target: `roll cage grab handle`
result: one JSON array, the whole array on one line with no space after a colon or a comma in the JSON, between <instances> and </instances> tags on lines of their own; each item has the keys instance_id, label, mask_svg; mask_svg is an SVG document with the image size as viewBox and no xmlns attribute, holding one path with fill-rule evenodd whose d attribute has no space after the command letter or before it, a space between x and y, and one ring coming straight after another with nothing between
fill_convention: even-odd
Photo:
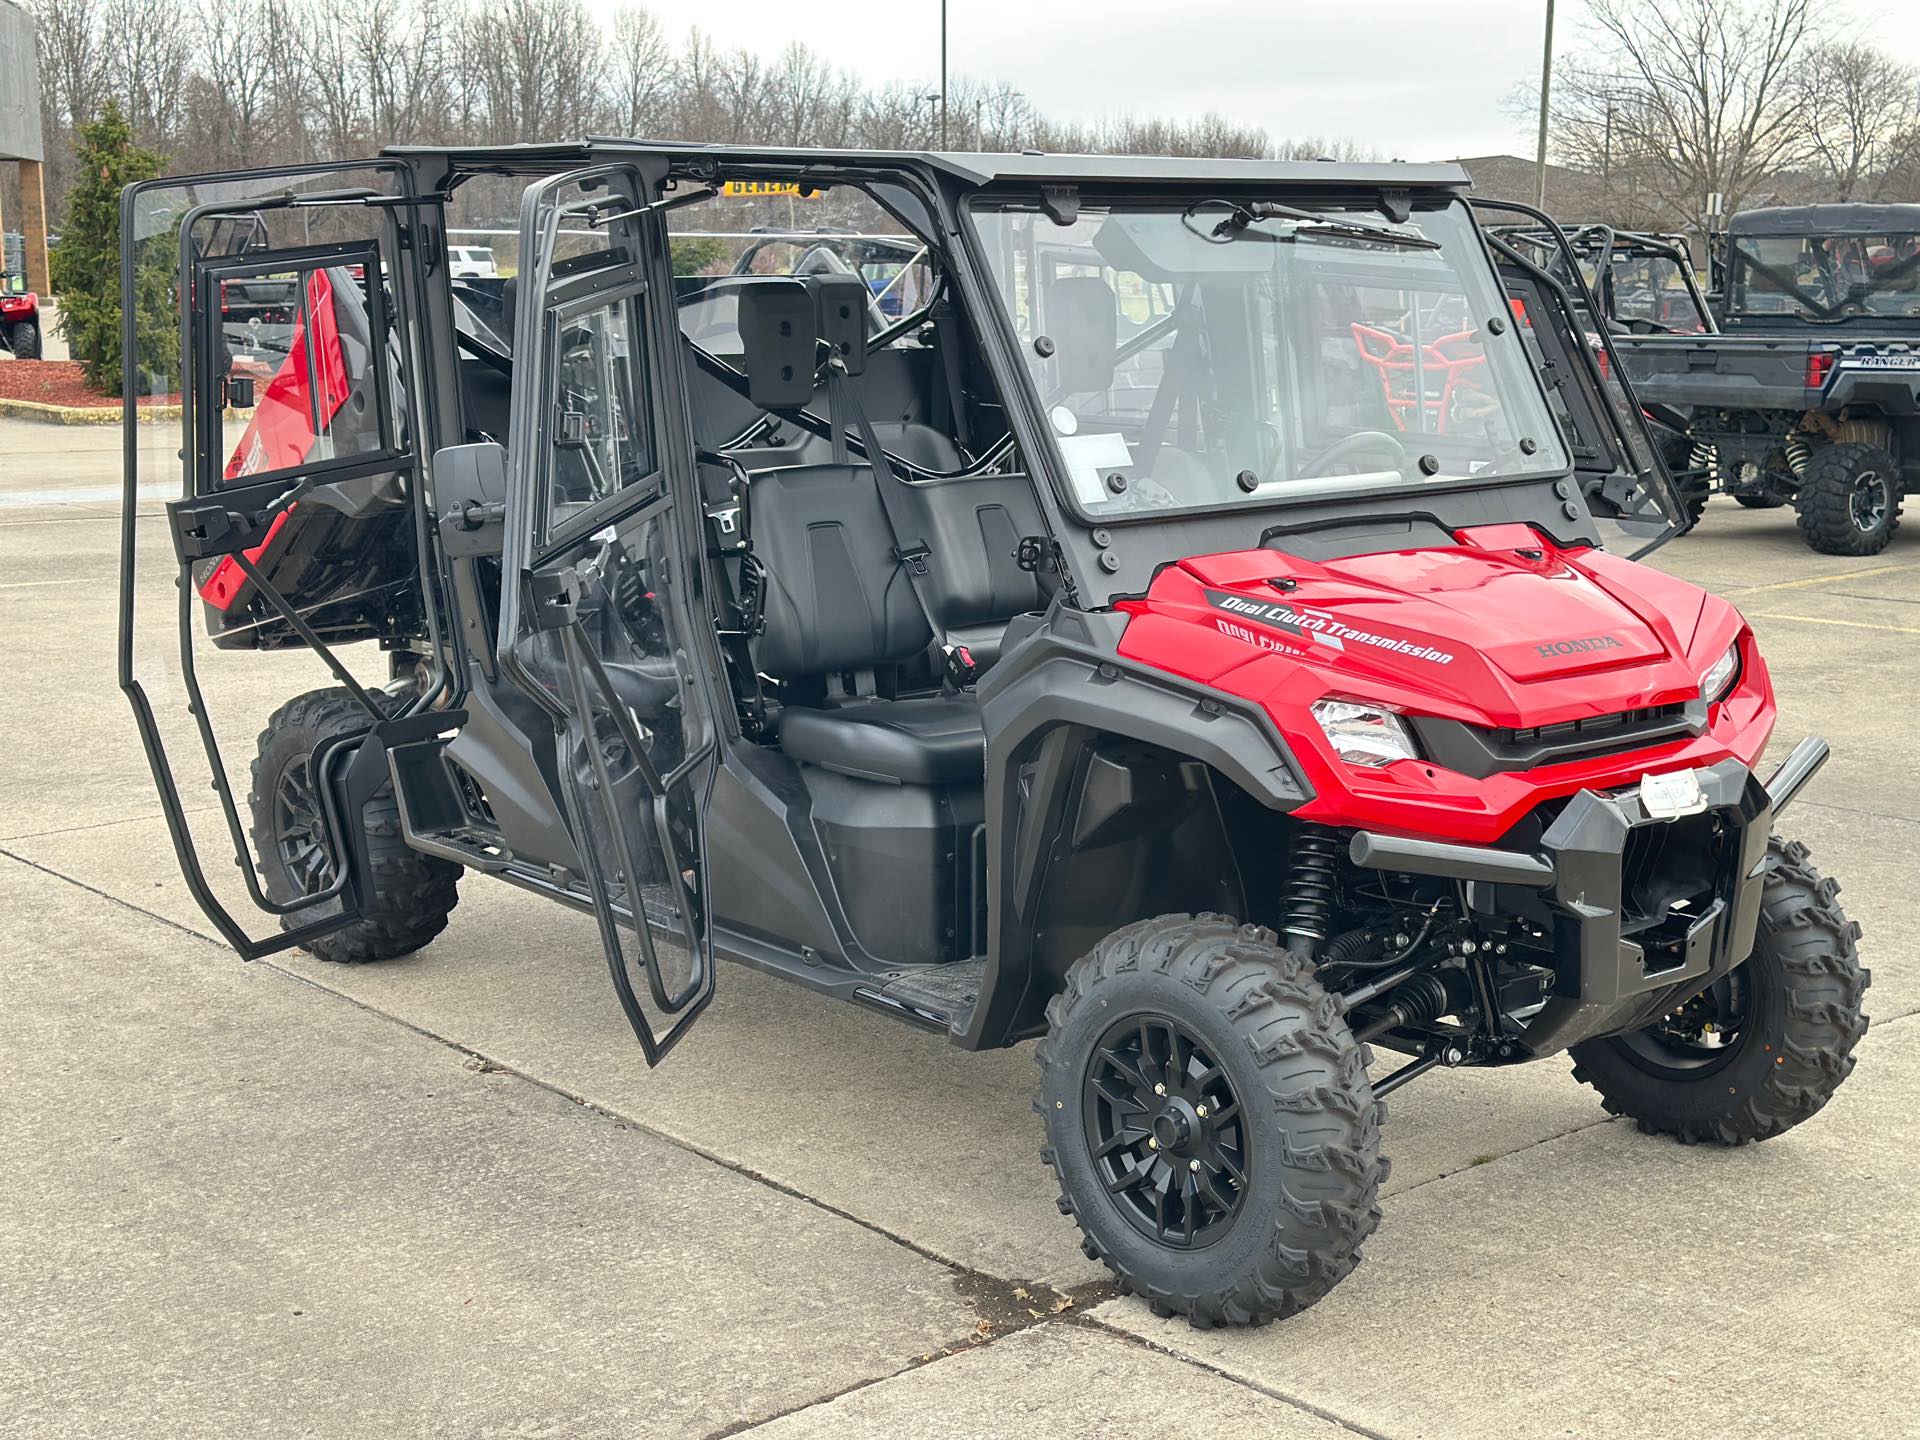
<instances>
[{"instance_id":1,"label":"roll cage grab handle","mask_svg":"<svg viewBox=\"0 0 1920 1440\"><path fill-rule=\"evenodd\" d=\"M1657 235L1629 234L1634 243L1677 264L1697 313L1711 323L1711 312L1694 276L1691 257L1682 253L1680 248ZM1619 247L1620 232L1605 223L1586 226L1572 238L1581 239L1590 236L1601 236L1602 246L1595 272L1596 278L1611 296L1614 292L1611 264L1614 253Z\"/></svg>"}]
</instances>

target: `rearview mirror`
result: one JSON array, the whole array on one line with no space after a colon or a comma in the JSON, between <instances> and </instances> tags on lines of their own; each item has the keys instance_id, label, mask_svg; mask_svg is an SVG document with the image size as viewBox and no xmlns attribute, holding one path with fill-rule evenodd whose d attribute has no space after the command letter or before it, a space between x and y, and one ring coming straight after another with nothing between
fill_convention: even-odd
<instances>
[{"instance_id":1,"label":"rearview mirror","mask_svg":"<svg viewBox=\"0 0 1920 1440\"><path fill-rule=\"evenodd\" d=\"M501 523L504 519L508 470L506 449L496 442L481 442L442 448L433 456L433 489L443 553L450 558L499 553L502 547Z\"/></svg>"}]
</instances>

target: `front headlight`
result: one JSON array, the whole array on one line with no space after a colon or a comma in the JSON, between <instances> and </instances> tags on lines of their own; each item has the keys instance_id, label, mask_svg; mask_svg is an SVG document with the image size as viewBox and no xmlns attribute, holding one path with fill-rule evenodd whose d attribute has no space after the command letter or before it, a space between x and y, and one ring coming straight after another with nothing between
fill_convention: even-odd
<instances>
[{"instance_id":1,"label":"front headlight","mask_svg":"<svg viewBox=\"0 0 1920 1440\"><path fill-rule=\"evenodd\" d=\"M1403 721L1389 710L1364 702L1324 699L1312 704L1312 713L1340 758L1351 764L1379 768L1398 760L1417 758L1417 751Z\"/></svg>"},{"instance_id":2,"label":"front headlight","mask_svg":"<svg viewBox=\"0 0 1920 1440\"><path fill-rule=\"evenodd\" d=\"M1738 678L1739 666L1739 652L1737 641L1713 664L1701 679L1701 697L1709 704L1717 703L1730 691Z\"/></svg>"}]
</instances>

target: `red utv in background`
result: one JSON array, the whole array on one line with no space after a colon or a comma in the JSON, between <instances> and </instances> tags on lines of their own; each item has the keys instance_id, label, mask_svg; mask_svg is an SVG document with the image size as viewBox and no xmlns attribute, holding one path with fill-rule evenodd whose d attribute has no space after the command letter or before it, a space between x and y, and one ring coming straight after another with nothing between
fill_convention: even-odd
<instances>
[{"instance_id":1,"label":"red utv in background","mask_svg":"<svg viewBox=\"0 0 1920 1440\"><path fill-rule=\"evenodd\" d=\"M8 350L19 360L38 360L42 354L42 327L38 297L34 292L18 293L0 293L0 350Z\"/></svg>"}]
</instances>

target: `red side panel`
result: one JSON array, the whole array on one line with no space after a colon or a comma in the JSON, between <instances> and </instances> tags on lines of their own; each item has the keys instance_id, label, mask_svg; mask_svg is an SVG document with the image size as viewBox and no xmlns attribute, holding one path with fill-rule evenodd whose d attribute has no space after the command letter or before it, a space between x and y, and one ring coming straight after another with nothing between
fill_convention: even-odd
<instances>
[{"instance_id":1,"label":"red side panel","mask_svg":"<svg viewBox=\"0 0 1920 1440\"><path fill-rule=\"evenodd\" d=\"M245 573L231 556L223 556L199 588L202 598L224 612L231 608L247 581ZM273 543L296 506L297 501L275 516L260 544L243 551L247 560L257 565L261 557Z\"/></svg>"},{"instance_id":2,"label":"red side panel","mask_svg":"<svg viewBox=\"0 0 1920 1440\"><path fill-rule=\"evenodd\" d=\"M308 458L318 439L313 417L317 408L321 432L326 429L352 392L352 384L334 313L332 280L328 271L316 270L307 275L305 315L297 316L287 357L263 389L252 418L223 472L228 480L295 467ZM201 597L224 613L239 601L247 579L231 556L223 557L200 586ZM261 543L245 552L248 559L256 563L280 532L293 506L276 516ZM309 354L318 388L317 406L308 404Z\"/></svg>"},{"instance_id":3,"label":"red side panel","mask_svg":"<svg viewBox=\"0 0 1920 1440\"><path fill-rule=\"evenodd\" d=\"M228 480L296 466L308 457L318 439L313 416L317 408L320 428L326 428L350 394L351 385L334 315L332 281L327 270L315 270L306 278L307 304L305 315L297 317L287 358L265 386L253 418L223 472ZM319 391L317 407L308 403L309 345Z\"/></svg>"}]
</instances>

